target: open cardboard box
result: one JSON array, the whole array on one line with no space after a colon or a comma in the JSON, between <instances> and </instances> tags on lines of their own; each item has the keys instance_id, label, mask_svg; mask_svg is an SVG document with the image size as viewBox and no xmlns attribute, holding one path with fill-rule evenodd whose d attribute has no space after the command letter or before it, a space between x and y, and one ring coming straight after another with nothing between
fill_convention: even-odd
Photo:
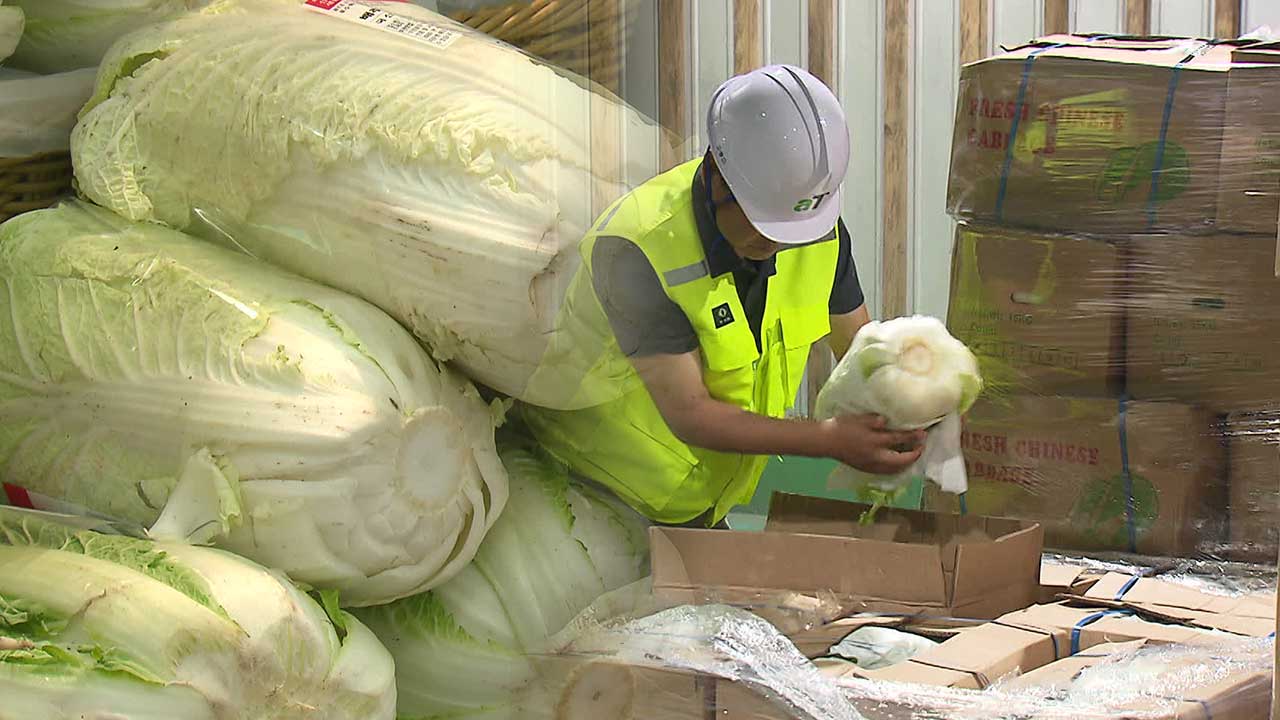
<instances>
[{"instance_id":1,"label":"open cardboard box","mask_svg":"<svg viewBox=\"0 0 1280 720\"><path fill-rule=\"evenodd\" d=\"M849 615L866 612L990 619L1033 603L1038 595L1043 532L1034 522L889 509L882 509L873 524L864 527L858 522L867 505L775 493L765 533L654 527L650 535L654 591L663 602L674 605L720 602L749 608L770 620L788 634ZM813 612L805 617L806 604Z\"/></svg>"}]
</instances>

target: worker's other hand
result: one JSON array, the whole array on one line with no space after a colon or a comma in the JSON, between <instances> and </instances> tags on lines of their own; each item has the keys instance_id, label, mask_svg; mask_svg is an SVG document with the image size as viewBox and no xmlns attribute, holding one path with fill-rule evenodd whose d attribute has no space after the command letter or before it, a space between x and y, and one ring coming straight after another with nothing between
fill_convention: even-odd
<instances>
[{"instance_id":1,"label":"worker's other hand","mask_svg":"<svg viewBox=\"0 0 1280 720\"><path fill-rule=\"evenodd\" d=\"M926 432L922 430L912 431L897 431L888 429L883 418L875 415L845 415L821 422L821 427L829 457L864 472L880 475L894 475L906 470L918 460L923 452Z\"/></svg>"}]
</instances>

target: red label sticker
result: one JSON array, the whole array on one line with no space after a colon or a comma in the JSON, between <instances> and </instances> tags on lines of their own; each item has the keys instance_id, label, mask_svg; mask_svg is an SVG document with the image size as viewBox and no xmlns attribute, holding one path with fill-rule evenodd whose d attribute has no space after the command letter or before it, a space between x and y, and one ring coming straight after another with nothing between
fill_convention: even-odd
<instances>
[{"instance_id":1,"label":"red label sticker","mask_svg":"<svg viewBox=\"0 0 1280 720\"><path fill-rule=\"evenodd\" d=\"M6 483L2 484L6 498L9 504L13 506L29 509L35 509L33 504L27 491L22 487Z\"/></svg>"},{"instance_id":2,"label":"red label sticker","mask_svg":"<svg viewBox=\"0 0 1280 720\"><path fill-rule=\"evenodd\" d=\"M341 2L341 0L307 0L305 4L310 6L319 8L325 10L329 10Z\"/></svg>"}]
</instances>

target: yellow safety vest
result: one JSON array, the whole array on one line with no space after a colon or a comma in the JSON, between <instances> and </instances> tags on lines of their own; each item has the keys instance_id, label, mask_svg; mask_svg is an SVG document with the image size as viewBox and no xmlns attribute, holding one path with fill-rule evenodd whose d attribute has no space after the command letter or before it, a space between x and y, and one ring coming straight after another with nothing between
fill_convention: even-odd
<instances>
[{"instance_id":1,"label":"yellow safety vest","mask_svg":"<svg viewBox=\"0 0 1280 720\"><path fill-rule=\"evenodd\" d=\"M577 472L611 489L639 512L660 523L685 523L713 511L708 523L718 522L734 506L750 501L768 458L716 452L684 445L671 431L630 363L619 348L591 282L592 252L599 236L618 236L633 242L646 255L669 298L683 310L697 333L704 367L703 379L712 397L762 415L782 418L795 402L811 345L829 333L829 303L838 257L839 241L830 240L787 250L776 255L776 274L769 278L759 351L730 272L713 278L709 272L692 205L691 185L702 159L692 160L648 181L609 208L580 244L582 264L568 290L554 347L544 361L550 373L574 378L572 391L579 395L568 411L522 406L521 416L540 443Z\"/></svg>"}]
</instances>

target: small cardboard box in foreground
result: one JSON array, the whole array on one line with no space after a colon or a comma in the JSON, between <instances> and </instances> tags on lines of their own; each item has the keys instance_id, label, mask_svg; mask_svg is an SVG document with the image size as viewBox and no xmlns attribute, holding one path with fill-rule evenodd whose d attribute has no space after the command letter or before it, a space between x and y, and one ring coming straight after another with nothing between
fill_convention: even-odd
<instances>
[{"instance_id":1,"label":"small cardboard box in foreground","mask_svg":"<svg viewBox=\"0 0 1280 720\"><path fill-rule=\"evenodd\" d=\"M667 604L700 604L715 602L746 606L779 625L777 615L804 611L794 596L815 598L815 615L799 626L860 612L884 612L988 619L1031 604L1038 596L1043 533L1038 523L882 508L872 525L859 525L859 518L868 506L810 497L775 494L765 533L654 527L650 534L654 592Z\"/></svg>"}]
</instances>

